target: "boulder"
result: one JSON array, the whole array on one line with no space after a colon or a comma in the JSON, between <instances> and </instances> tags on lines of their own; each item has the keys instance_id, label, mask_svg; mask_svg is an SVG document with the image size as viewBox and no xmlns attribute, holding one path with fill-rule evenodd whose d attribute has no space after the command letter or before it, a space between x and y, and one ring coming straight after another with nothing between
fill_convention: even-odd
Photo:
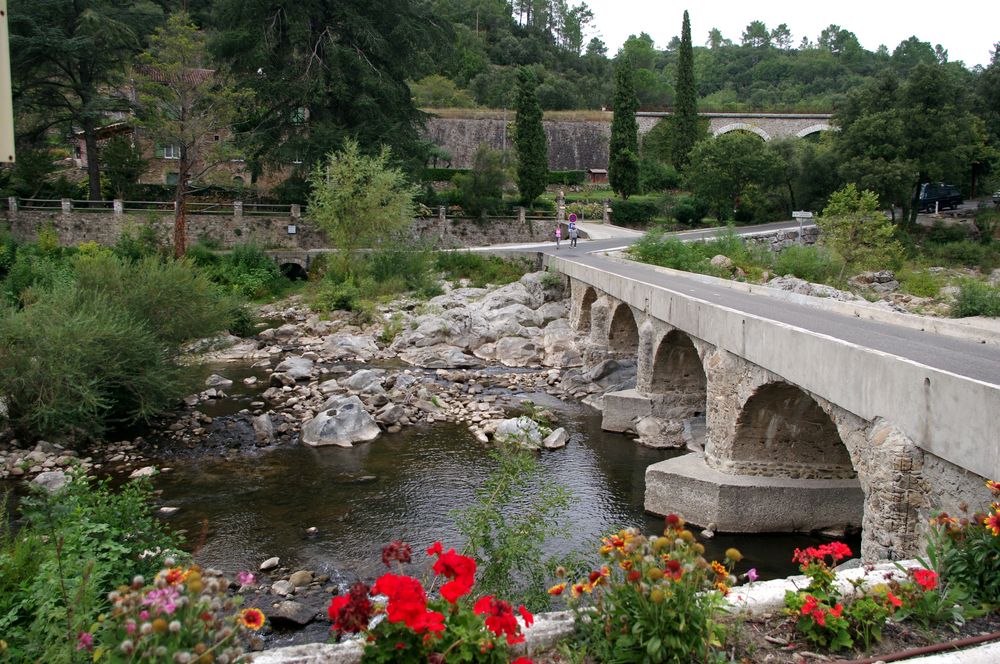
<instances>
[{"instance_id":1,"label":"boulder","mask_svg":"<svg viewBox=\"0 0 1000 664\"><path fill-rule=\"evenodd\" d=\"M288 386L290 387L296 384L296 379L286 373L280 372L275 372L270 375L269 380L269 386L277 388Z\"/></svg>"},{"instance_id":2,"label":"boulder","mask_svg":"<svg viewBox=\"0 0 1000 664\"><path fill-rule=\"evenodd\" d=\"M389 426L397 424L405 414L405 410L403 406L398 404L387 404L378 411L375 418L377 422Z\"/></svg>"},{"instance_id":3,"label":"boulder","mask_svg":"<svg viewBox=\"0 0 1000 664\"><path fill-rule=\"evenodd\" d=\"M267 571L276 568L280 563L280 559L277 557L271 557L262 562L259 567L259 571Z\"/></svg>"},{"instance_id":4,"label":"boulder","mask_svg":"<svg viewBox=\"0 0 1000 664\"><path fill-rule=\"evenodd\" d=\"M635 430L638 435L638 442L645 446L657 448L683 448L686 444L684 437L684 423L680 420L666 420L648 415L635 423Z\"/></svg>"},{"instance_id":5,"label":"boulder","mask_svg":"<svg viewBox=\"0 0 1000 664\"><path fill-rule=\"evenodd\" d=\"M537 447L542 443L543 433L537 422L525 416L501 420L494 434L494 439L503 442L516 442L529 447Z\"/></svg>"},{"instance_id":6,"label":"boulder","mask_svg":"<svg viewBox=\"0 0 1000 664\"><path fill-rule=\"evenodd\" d=\"M577 338L586 338L571 327L565 318L559 318L549 323L543 330L542 344L544 352L543 365L553 367L574 367L583 365L583 359L577 347Z\"/></svg>"},{"instance_id":7,"label":"boulder","mask_svg":"<svg viewBox=\"0 0 1000 664\"><path fill-rule=\"evenodd\" d=\"M144 477L150 477L156 474L158 472L154 466L146 466L135 470L129 475L129 479L134 479Z\"/></svg>"},{"instance_id":8,"label":"boulder","mask_svg":"<svg viewBox=\"0 0 1000 664\"><path fill-rule=\"evenodd\" d=\"M357 396L347 397L333 397L326 402L321 412L302 426L301 440L305 444L312 446L335 445L343 447L351 447L354 443L372 441L381 434L377 423L365 410L363 404Z\"/></svg>"},{"instance_id":9,"label":"boulder","mask_svg":"<svg viewBox=\"0 0 1000 664\"><path fill-rule=\"evenodd\" d=\"M560 427L551 432L551 433L542 440L542 446L546 449L558 449L564 447L567 443L569 439L569 435L564 428Z\"/></svg>"},{"instance_id":10,"label":"boulder","mask_svg":"<svg viewBox=\"0 0 1000 664\"><path fill-rule=\"evenodd\" d=\"M296 588L307 586L313 581L313 572L306 570L300 570L293 573L289 578L289 582Z\"/></svg>"},{"instance_id":11,"label":"boulder","mask_svg":"<svg viewBox=\"0 0 1000 664\"><path fill-rule=\"evenodd\" d=\"M70 477L62 471L58 470L53 470L40 473L32 480L32 484L41 488L45 491L50 494L56 493L69 483Z\"/></svg>"},{"instance_id":12,"label":"boulder","mask_svg":"<svg viewBox=\"0 0 1000 664\"><path fill-rule=\"evenodd\" d=\"M457 347L445 344L435 346L415 348L403 351L400 355L401 359L411 365L426 368L470 368L482 366L482 361Z\"/></svg>"},{"instance_id":13,"label":"boulder","mask_svg":"<svg viewBox=\"0 0 1000 664\"><path fill-rule=\"evenodd\" d=\"M272 419L269 413L264 413L255 417L251 421L255 436L256 441L258 445L267 445L273 443L275 439L275 431Z\"/></svg>"},{"instance_id":14,"label":"boulder","mask_svg":"<svg viewBox=\"0 0 1000 664\"><path fill-rule=\"evenodd\" d=\"M271 585L271 592L276 595L285 596L292 594L294 591L294 586L287 580L278 580Z\"/></svg>"},{"instance_id":15,"label":"boulder","mask_svg":"<svg viewBox=\"0 0 1000 664\"><path fill-rule=\"evenodd\" d=\"M205 384L207 387L227 390L233 386L233 381L218 374L212 374L206 379Z\"/></svg>"},{"instance_id":16,"label":"boulder","mask_svg":"<svg viewBox=\"0 0 1000 664\"><path fill-rule=\"evenodd\" d=\"M370 335L345 335L341 334L328 337L323 347L324 352L336 360L351 358L366 362L370 360L379 352L374 337Z\"/></svg>"},{"instance_id":17,"label":"boulder","mask_svg":"<svg viewBox=\"0 0 1000 664\"><path fill-rule=\"evenodd\" d=\"M279 603L275 606L265 606L264 612L268 620L274 625L289 624L300 627L309 624L315 618L316 612L312 609L301 603L295 601L287 600Z\"/></svg>"},{"instance_id":18,"label":"boulder","mask_svg":"<svg viewBox=\"0 0 1000 664\"><path fill-rule=\"evenodd\" d=\"M300 356L289 356L275 367L275 373L283 373L289 377L296 381L310 379L313 370L314 364L313 360Z\"/></svg>"},{"instance_id":19,"label":"boulder","mask_svg":"<svg viewBox=\"0 0 1000 664\"><path fill-rule=\"evenodd\" d=\"M518 337L504 337L496 342L494 353L495 358L507 367L522 367L541 363L541 349L534 340Z\"/></svg>"},{"instance_id":20,"label":"boulder","mask_svg":"<svg viewBox=\"0 0 1000 664\"><path fill-rule=\"evenodd\" d=\"M726 270L732 270L734 263L729 257L720 254L713 257L710 261L710 265Z\"/></svg>"},{"instance_id":21,"label":"boulder","mask_svg":"<svg viewBox=\"0 0 1000 664\"><path fill-rule=\"evenodd\" d=\"M374 386L381 387L381 382L384 372L380 370L375 370L363 369L358 371L350 377L340 382L342 386L354 392L363 392L370 389Z\"/></svg>"}]
</instances>

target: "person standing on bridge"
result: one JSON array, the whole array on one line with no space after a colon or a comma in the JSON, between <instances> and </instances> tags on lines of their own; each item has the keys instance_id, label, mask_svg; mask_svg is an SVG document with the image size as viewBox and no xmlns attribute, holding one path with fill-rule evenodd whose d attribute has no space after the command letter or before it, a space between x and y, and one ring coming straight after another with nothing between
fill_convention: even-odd
<instances>
[{"instance_id":1,"label":"person standing on bridge","mask_svg":"<svg viewBox=\"0 0 1000 664\"><path fill-rule=\"evenodd\" d=\"M578 231L575 222L571 220L568 227L568 231L570 242L571 247L577 247Z\"/></svg>"},{"instance_id":2,"label":"person standing on bridge","mask_svg":"<svg viewBox=\"0 0 1000 664\"><path fill-rule=\"evenodd\" d=\"M561 230L561 226L557 222L554 232L556 248L558 249L560 248Z\"/></svg>"}]
</instances>

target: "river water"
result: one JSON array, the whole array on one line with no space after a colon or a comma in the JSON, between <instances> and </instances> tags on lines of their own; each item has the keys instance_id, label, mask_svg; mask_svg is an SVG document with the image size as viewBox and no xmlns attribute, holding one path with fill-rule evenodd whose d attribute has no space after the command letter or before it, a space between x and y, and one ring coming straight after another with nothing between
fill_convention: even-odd
<instances>
[{"instance_id":1,"label":"river water","mask_svg":"<svg viewBox=\"0 0 1000 664\"><path fill-rule=\"evenodd\" d=\"M312 570L345 584L358 578L370 580L385 570L380 559L382 545L394 539L405 539L418 551L437 540L460 549L462 540L455 526L454 511L472 503L475 490L495 466L487 447L477 442L462 425L440 423L413 427L349 449L330 447L282 446L228 459L170 460L172 469L155 479L164 504L181 508L168 521L185 532L199 562L231 573L256 569L267 557L280 556L283 567ZM519 395L553 411L572 436L565 449L541 452L542 481L559 484L573 492L563 523L565 534L546 543L547 553L594 553L601 535L629 525L653 534L662 529L662 519L643 512L644 472L646 466L681 452L644 448L626 436L600 430L600 413L586 406L561 401L544 394ZM705 542L710 555L721 558L726 547L737 546L746 556L741 571L755 566L764 579L793 573L792 549L824 541L812 535L776 535L719 535ZM242 408L254 397L251 389L235 397ZM210 414L217 416L234 406L215 403ZM244 373L230 368L226 375L238 379Z\"/></svg>"}]
</instances>

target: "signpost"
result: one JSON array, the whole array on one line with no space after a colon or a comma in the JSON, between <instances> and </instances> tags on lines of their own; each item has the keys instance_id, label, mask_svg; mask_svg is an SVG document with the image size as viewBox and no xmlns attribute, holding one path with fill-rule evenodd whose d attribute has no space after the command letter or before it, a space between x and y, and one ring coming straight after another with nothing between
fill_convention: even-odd
<instances>
[{"instance_id":1,"label":"signpost","mask_svg":"<svg viewBox=\"0 0 1000 664\"><path fill-rule=\"evenodd\" d=\"M7 11L7 0L0 0L0 162L13 163L15 159L13 118L10 58Z\"/></svg>"},{"instance_id":2,"label":"signpost","mask_svg":"<svg viewBox=\"0 0 1000 664\"><path fill-rule=\"evenodd\" d=\"M804 244L803 231L803 219L812 219L814 214L810 211L793 211L792 215L794 219L798 219L799 233L799 245Z\"/></svg>"}]
</instances>

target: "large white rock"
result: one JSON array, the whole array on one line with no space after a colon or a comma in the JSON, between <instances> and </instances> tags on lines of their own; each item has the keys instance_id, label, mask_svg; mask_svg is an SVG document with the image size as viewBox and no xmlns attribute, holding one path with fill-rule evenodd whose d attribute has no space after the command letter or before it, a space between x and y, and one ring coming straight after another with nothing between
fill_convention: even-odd
<instances>
[{"instance_id":1,"label":"large white rock","mask_svg":"<svg viewBox=\"0 0 1000 664\"><path fill-rule=\"evenodd\" d=\"M504 419L498 425L494 434L494 438L499 441L516 442L526 445L536 447L542 443L543 433L537 422L525 416L516 418Z\"/></svg>"},{"instance_id":2,"label":"large white rock","mask_svg":"<svg viewBox=\"0 0 1000 664\"><path fill-rule=\"evenodd\" d=\"M550 434L543 439L542 446L547 449L558 449L564 447L567 443L569 439L569 435L564 428L560 427L551 432Z\"/></svg>"},{"instance_id":3,"label":"large white rock","mask_svg":"<svg viewBox=\"0 0 1000 664\"><path fill-rule=\"evenodd\" d=\"M312 446L334 445L344 447L351 447L354 443L372 441L380 435L380 430L374 419L365 411L363 403L354 395L346 397L333 397L326 402L324 410L303 425L301 439L303 443Z\"/></svg>"},{"instance_id":4,"label":"large white rock","mask_svg":"<svg viewBox=\"0 0 1000 664\"><path fill-rule=\"evenodd\" d=\"M282 373L295 380L304 380L310 378L314 365L313 360L299 356L289 356L274 368L275 373Z\"/></svg>"},{"instance_id":5,"label":"large white rock","mask_svg":"<svg viewBox=\"0 0 1000 664\"><path fill-rule=\"evenodd\" d=\"M212 374L206 379L205 384L208 387L213 387L218 389L227 390L233 386L233 381L218 374Z\"/></svg>"},{"instance_id":6,"label":"large white rock","mask_svg":"<svg viewBox=\"0 0 1000 664\"><path fill-rule=\"evenodd\" d=\"M539 364L541 360L541 348L535 340L518 337L504 337L496 342L494 353L495 358L507 367L521 367Z\"/></svg>"},{"instance_id":7,"label":"large white rock","mask_svg":"<svg viewBox=\"0 0 1000 664\"><path fill-rule=\"evenodd\" d=\"M43 489L50 494L56 493L69 483L70 479L68 475L60 470L54 470L40 473L33 479L31 483Z\"/></svg>"},{"instance_id":8,"label":"large white rock","mask_svg":"<svg viewBox=\"0 0 1000 664\"><path fill-rule=\"evenodd\" d=\"M347 335L341 334L328 337L323 348L325 353L335 359L353 358L362 361L367 361L373 358L379 350L372 335Z\"/></svg>"},{"instance_id":9,"label":"large white rock","mask_svg":"<svg viewBox=\"0 0 1000 664\"><path fill-rule=\"evenodd\" d=\"M401 359L411 365L427 368L469 368L482 366L482 361L466 353L460 348L446 344L442 344L437 346L408 349L400 354Z\"/></svg>"},{"instance_id":10,"label":"large white rock","mask_svg":"<svg viewBox=\"0 0 1000 664\"><path fill-rule=\"evenodd\" d=\"M356 392L362 392L370 389L375 385L381 385L381 381L385 371L379 370L362 369L356 372L351 376L341 381L341 385L349 390Z\"/></svg>"}]
</instances>

